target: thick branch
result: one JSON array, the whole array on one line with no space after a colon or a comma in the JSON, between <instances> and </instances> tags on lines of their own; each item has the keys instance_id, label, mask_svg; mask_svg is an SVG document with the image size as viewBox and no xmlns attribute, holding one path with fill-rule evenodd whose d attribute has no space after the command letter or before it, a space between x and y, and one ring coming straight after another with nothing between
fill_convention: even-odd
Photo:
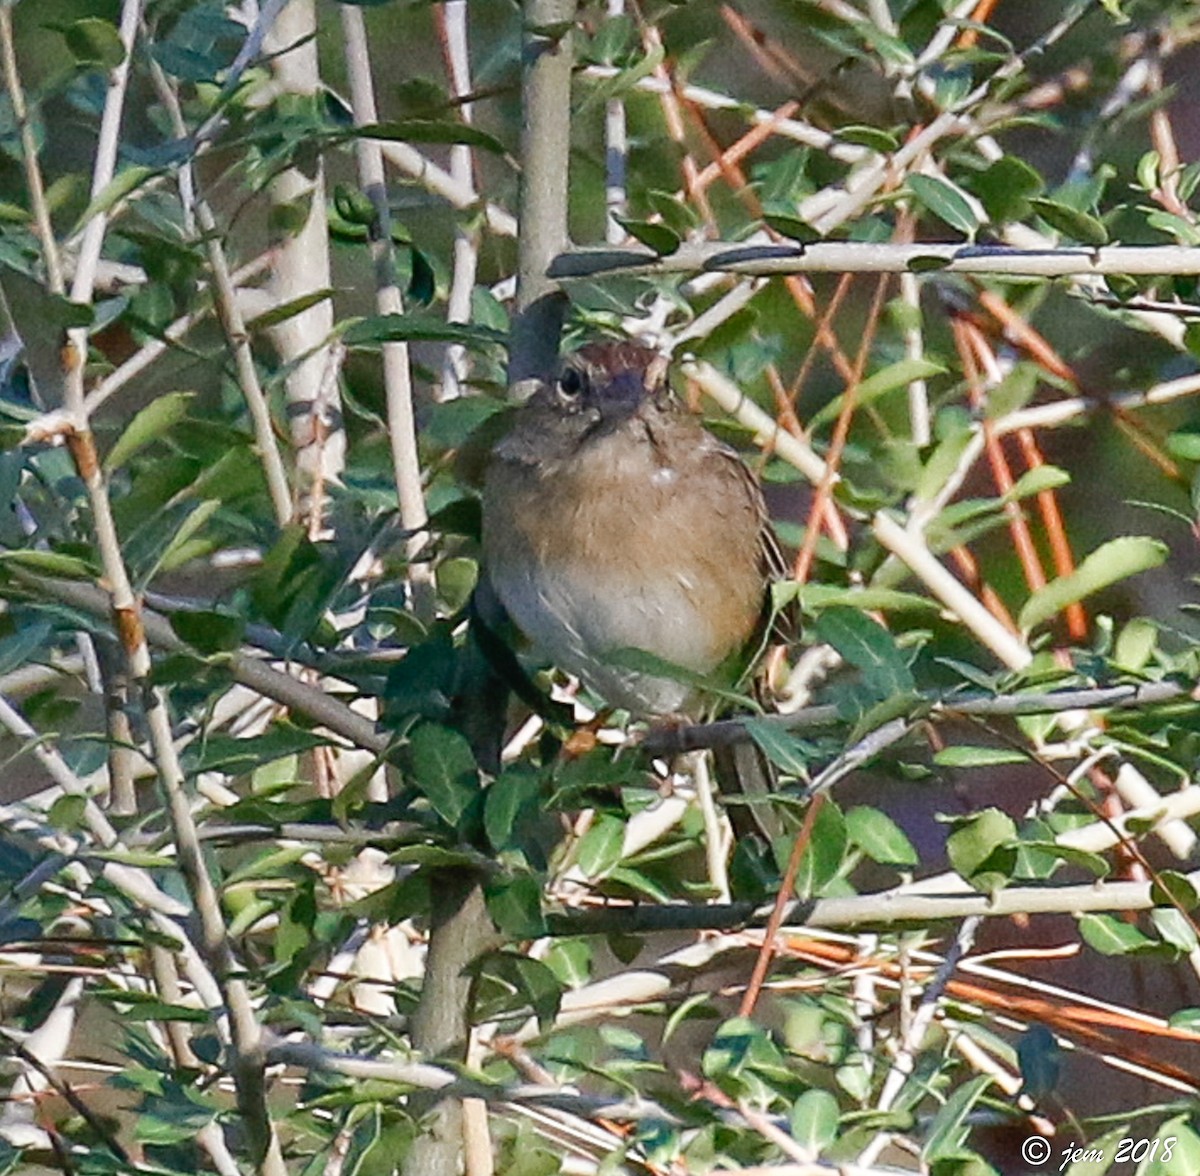
<instances>
[{"instance_id":1,"label":"thick branch","mask_svg":"<svg viewBox=\"0 0 1200 1176\"><path fill-rule=\"evenodd\" d=\"M945 243L896 244L823 241L814 244L742 245L735 242L700 242L683 244L675 253L661 257L644 248L583 247L558 254L549 264L548 275L557 280L588 278L611 272L642 276L715 271L761 276L830 272L901 273L931 268L944 272L1038 277L1124 275L1200 274L1200 247L1170 246L1111 246L1094 249L1080 246L1035 250L999 246Z\"/></svg>"}]
</instances>

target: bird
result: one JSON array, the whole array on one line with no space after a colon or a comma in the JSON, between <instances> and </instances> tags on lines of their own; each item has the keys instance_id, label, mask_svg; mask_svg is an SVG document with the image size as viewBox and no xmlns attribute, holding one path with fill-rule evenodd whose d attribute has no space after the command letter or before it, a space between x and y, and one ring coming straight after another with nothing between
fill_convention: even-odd
<instances>
[{"instance_id":1,"label":"bird","mask_svg":"<svg viewBox=\"0 0 1200 1176\"><path fill-rule=\"evenodd\" d=\"M624 340L589 343L567 359L557 378L543 383L517 412L511 427L493 447L484 480L482 499L482 567L491 590L516 626L545 659L578 678L605 703L644 718L701 715L705 696L699 680L734 680L761 636L769 614L769 584L783 568L759 482L735 450L719 440L675 400L667 381L667 359L645 344Z\"/></svg>"}]
</instances>

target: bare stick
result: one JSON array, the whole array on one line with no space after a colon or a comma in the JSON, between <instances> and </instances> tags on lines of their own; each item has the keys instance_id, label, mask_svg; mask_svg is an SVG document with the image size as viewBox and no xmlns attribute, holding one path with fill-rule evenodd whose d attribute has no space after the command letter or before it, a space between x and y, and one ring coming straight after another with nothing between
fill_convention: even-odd
<instances>
[{"instance_id":1,"label":"bare stick","mask_svg":"<svg viewBox=\"0 0 1200 1176\"><path fill-rule=\"evenodd\" d=\"M235 289L213 214L205 201L199 200L194 211L204 239L213 278L216 307L233 356L238 382L250 413L260 459L263 465L276 521L281 526L287 523L293 516L292 494L276 438L268 402L257 373L248 331L237 302Z\"/></svg>"},{"instance_id":2,"label":"bare stick","mask_svg":"<svg viewBox=\"0 0 1200 1176\"><path fill-rule=\"evenodd\" d=\"M431 567L419 557L429 538L417 446L408 348L405 342L384 342L382 348L390 443L401 521L405 531L414 612L425 622L432 620L435 611L434 590ZM391 223L382 156L378 141L359 136L355 146L360 182L374 209L371 239L371 252L375 267L376 307L380 314L403 314L403 301L396 279L391 234ZM340 5L340 10L355 124L361 126L378 122L363 10L353 5Z\"/></svg>"},{"instance_id":3,"label":"bare stick","mask_svg":"<svg viewBox=\"0 0 1200 1176\"><path fill-rule=\"evenodd\" d=\"M1106 246L1095 248L1078 246L1038 249L947 243L898 244L824 241L812 244L746 245L730 242L689 242L664 258L643 247L582 247L554 257L549 268L550 277L560 279L585 278L611 272L642 276L715 271L765 276L802 273L881 272L902 273L928 267L947 272L1036 277L1181 274L1200 274L1200 246Z\"/></svg>"},{"instance_id":4,"label":"bare stick","mask_svg":"<svg viewBox=\"0 0 1200 1176\"><path fill-rule=\"evenodd\" d=\"M572 24L576 8L575 0L525 0L524 9L526 66L523 73L523 103L517 313L513 323L509 362L509 385L517 386L526 380L547 378L557 362L559 336L565 310L565 299L555 279L547 273L552 259L564 248L567 238L570 85L572 61Z\"/></svg>"},{"instance_id":5,"label":"bare stick","mask_svg":"<svg viewBox=\"0 0 1200 1176\"><path fill-rule=\"evenodd\" d=\"M39 164L37 146L30 121L16 61L13 38L11 5L4 5L0 10L0 55L6 88L20 132L23 164L31 207L45 264L49 289L56 294L62 294L65 289L63 272L45 193L45 189Z\"/></svg>"}]
</instances>

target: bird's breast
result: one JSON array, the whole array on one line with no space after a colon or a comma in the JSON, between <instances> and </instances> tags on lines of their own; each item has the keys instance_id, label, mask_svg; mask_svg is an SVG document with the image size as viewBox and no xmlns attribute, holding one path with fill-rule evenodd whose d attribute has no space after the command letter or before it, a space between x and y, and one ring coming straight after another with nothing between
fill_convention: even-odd
<instances>
[{"instance_id":1,"label":"bird's breast","mask_svg":"<svg viewBox=\"0 0 1200 1176\"><path fill-rule=\"evenodd\" d=\"M632 445L618 436L585 447L570 460L551 467L497 463L485 491L484 556L492 583L513 620L548 659L579 676L607 701L641 711L664 713L681 710L691 691L686 685L620 665L620 652L639 649L697 674L708 674L746 642L760 615L765 587L759 557L760 513L744 478L722 478L713 458L687 446L671 461L648 437Z\"/></svg>"}]
</instances>

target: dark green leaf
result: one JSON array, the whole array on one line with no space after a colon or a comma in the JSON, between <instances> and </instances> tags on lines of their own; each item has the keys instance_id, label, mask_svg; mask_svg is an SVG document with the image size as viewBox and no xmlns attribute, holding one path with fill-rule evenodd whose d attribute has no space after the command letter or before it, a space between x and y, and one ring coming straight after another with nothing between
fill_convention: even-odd
<instances>
[{"instance_id":1,"label":"dark green leaf","mask_svg":"<svg viewBox=\"0 0 1200 1176\"><path fill-rule=\"evenodd\" d=\"M1200 901L1196 888L1187 875L1171 870L1161 870L1154 877L1151 889L1151 899L1155 906L1168 906L1180 908L1186 911L1194 910Z\"/></svg>"},{"instance_id":2,"label":"dark green leaf","mask_svg":"<svg viewBox=\"0 0 1200 1176\"><path fill-rule=\"evenodd\" d=\"M794 885L796 896L802 899L819 896L840 871L847 847L847 832L845 820L839 808L826 798L813 824L811 836L801 858ZM790 837L787 851L790 852Z\"/></svg>"},{"instance_id":3,"label":"dark green leaf","mask_svg":"<svg viewBox=\"0 0 1200 1176\"><path fill-rule=\"evenodd\" d=\"M978 220L970 204L958 189L946 181L938 177L919 175L910 175L905 183L921 205L952 227L971 237L978 227Z\"/></svg>"},{"instance_id":4,"label":"dark green leaf","mask_svg":"<svg viewBox=\"0 0 1200 1176\"><path fill-rule=\"evenodd\" d=\"M616 216L616 220L630 235L662 257L669 256L678 250L682 243L682 237L676 232L665 224Z\"/></svg>"},{"instance_id":5,"label":"dark green leaf","mask_svg":"<svg viewBox=\"0 0 1200 1176\"><path fill-rule=\"evenodd\" d=\"M491 883L484 889L488 911L498 930L508 939L517 940L538 938L546 933L546 923L542 906L542 887L537 878L531 875L520 874L499 882ZM557 980L554 991L558 991Z\"/></svg>"},{"instance_id":6,"label":"dark green leaf","mask_svg":"<svg viewBox=\"0 0 1200 1176\"><path fill-rule=\"evenodd\" d=\"M818 639L829 644L851 664L861 671L866 686L880 699L899 694L909 694L914 688L912 675L891 634L866 614L850 608L835 606L823 610L814 621L814 631Z\"/></svg>"},{"instance_id":7,"label":"dark green leaf","mask_svg":"<svg viewBox=\"0 0 1200 1176\"><path fill-rule=\"evenodd\" d=\"M503 154L505 149L503 144L493 136L471 125L454 121L419 119L406 119L362 126L348 133L348 137L358 137L414 143L462 144L483 149L498 154Z\"/></svg>"},{"instance_id":8,"label":"dark green leaf","mask_svg":"<svg viewBox=\"0 0 1200 1176\"><path fill-rule=\"evenodd\" d=\"M967 1129L966 1121L970 1112L994 1080L988 1075L980 1075L960 1085L937 1112L930 1126L922 1152L923 1159L930 1161L956 1153L962 1145L966 1137Z\"/></svg>"},{"instance_id":9,"label":"dark green leaf","mask_svg":"<svg viewBox=\"0 0 1200 1176\"><path fill-rule=\"evenodd\" d=\"M274 307L249 321L246 326L253 331L259 331L276 326L302 313L311 307L328 300L333 296L334 290L326 288L310 292L286 303Z\"/></svg>"},{"instance_id":10,"label":"dark green leaf","mask_svg":"<svg viewBox=\"0 0 1200 1176\"><path fill-rule=\"evenodd\" d=\"M436 281L433 267L424 253L412 246L409 251L411 263L411 275L407 292L409 298L420 305L427 306L432 302L436 292Z\"/></svg>"},{"instance_id":11,"label":"dark green leaf","mask_svg":"<svg viewBox=\"0 0 1200 1176\"><path fill-rule=\"evenodd\" d=\"M212 655L236 649L241 641L245 626L244 618L226 613L205 610L201 611L178 611L168 614L172 627L181 639L202 655Z\"/></svg>"},{"instance_id":12,"label":"dark green leaf","mask_svg":"<svg viewBox=\"0 0 1200 1176\"><path fill-rule=\"evenodd\" d=\"M1108 241L1108 231L1102 222L1097 218L1061 202L1043 198L1031 198L1029 202L1033 208L1051 227L1065 236L1086 245L1096 247L1105 245Z\"/></svg>"},{"instance_id":13,"label":"dark green leaf","mask_svg":"<svg viewBox=\"0 0 1200 1176\"><path fill-rule=\"evenodd\" d=\"M972 190L979 198L992 221L997 224L1020 220L1027 216L1030 209L1029 198L1037 195L1044 187L1042 178L1029 164L1015 156L1006 154L994 162L983 172L974 177L971 183Z\"/></svg>"},{"instance_id":14,"label":"dark green leaf","mask_svg":"<svg viewBox=\"0 0 1200 1176\"><path fill-rule=\"evenodd\" d=\"M579 842L576 852L576 863L586 878L594 880L604 877L620 862L623 850L624 822L609 814L600 814L594 820Z\"/></svg>"},{"instance_id":15,"label":"dark green leaf","mask_svg":"<svg viewBox=\"0 0 1200 1176\"><path fill-rule=\"evenodd\" d=\"M479 793L480 783L475 760L467 740L456 731L436 723L426 722L417 727L410 737L410 748L413 782L428 799L436 812L449 825L456 826L463 813Z\"/></svg>"},{"instance_id":16,"label":"dark green leaf","mask_svg":"<svg viewBox=\"0 0 1200 1176\"><path fill-rule=\"evenodd\" d=\"M500 850L509 846L523 819L540 811L541 783L537 775L524 765L514 764L504 769L488 789L485 797L484 828L489 841L495 849Z\"/></svg>"},{"instance_id":17,"label":"dark green leaf","mask_svg":"<svg viewBox=\"0 0 1200 1176\"><path fill-rule=\"evenodd\" d=\"M820 240L820 234L804 220L797 216L775 212L763 214L763 221L770 228L783 237L803 243L810 243Z\"/></svg>"},{"instance_id":18,"label":"dark green leaf","mask_svg":"<svg viewBox=\"0 0 1200 1176\"><path fill-rule=\"evenodd\" d=\"M412 315L383 315L352 321L343 331L343 340L347 347L360 347L393 341L422 341L460 343L470 346L505 343L506 337L502 332L488 327L449 322L431 317Z\"/></svg>"}]
</instances>

